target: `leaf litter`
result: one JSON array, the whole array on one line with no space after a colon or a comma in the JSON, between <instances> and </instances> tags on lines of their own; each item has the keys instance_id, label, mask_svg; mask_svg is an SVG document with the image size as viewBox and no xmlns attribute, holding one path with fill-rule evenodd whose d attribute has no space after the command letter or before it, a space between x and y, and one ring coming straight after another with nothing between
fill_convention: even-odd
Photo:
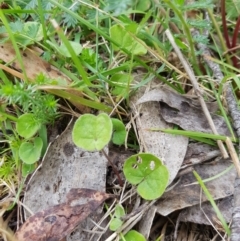
<instances>
[{"instance_id":1,"label":"leaf litter","mask_svg":"<svg viewBox=\"0 0 240 241\"><path fill-rule=\"evenodd\" d=\"M73 188L87 188L102 192L105 192L105 182L107 163L106 158L98 152L87 152L75 146L72 140L72 131L74 123L73 119L69 124L64 132L54 141L50 144L42 162L41 166L37 169L28 183L24 198L24 204L34 213L35 213L54 205L59 205L64 199L67 193ZM70 241L87 239L89 233L85 233L82 229L90 229L93 225L89 219L81 225L81 227L66 239ZM96 221L100 218L101 208L97 214L96 212L92 218ZM25 212L25 216L29 218L29 213ZM108 152L107 147L104 151Z\"/></svg>"},{"instance_id":2,"label":"leaf litter","mask_svg":"<svg viewBox=\"0 0 240 241\"><path fill-rule=\"evenodd\" d=\"M219 157L220 153L218 149L205 144L193 143L188 144L188 141L178 140L176 136L170 135L172 139L169 139L169 144L165 141L164 145L162 143L166 137L159 132L148 131L151 129L165 129L174 124L179 126L185 130L198 131L198 132L213 133L208 125L201 108L195 98L178 94L168 88L155 85L154 87L148 87L146 91L141 90L133 97L134 101L132 105L133 112L136 117L137 129L140 141L143 147L143 150L147 150L162 158L169 170L171 178L169 184L174 180L181 166L194 166L194 168L203 179L211 178L222 172L224 173L220 176L206 183L206 184L215 201L223 199L222 203L230 203L223 200L229 200L234 190L233 184L236 176L236 172L234 168L230 168L230 159L217 160L214 164L207 163L203 164L203 161L207 161ZM203 203L206 210L212 210L211 205L206 203L207 199L204 195L200 199L201 190L192 173L189 173L182 176L177 180L173 184L154 205L155 208L151 208L147 214L148 220L153 220L156 212L166 217L177 210L185 209L184 213L191 213L191 221L197 221L197 223L209 223L208 219L203 215L198 215L199 204ZM216 128L220 134L229 136L230 134L224 120L221 116L214 114L217 110L215 103L207 104L212 116ZM143 218L140 222L141 231L148 238L152 225L151 221L148 226ZM160 148L162 146L169 147L167 151L176 154L179 150L175 147L180 147L179 151L178 158L170 158L165 154L166 150ZM225 218L229 221L230 212L225 210L230 206L221 205ZM217 219L215 213L212 211L208 214L212 216L210 218L215 224ZM160 124L160 119L164 124ZM225 173L227 169L231 169Z\"/></svg>"},{"instance_id":3,"label":"leaf litter","mask_svg":"<svg viewBox=\"0 0 240 241\"><path fill-rule=\"evenodd\" d=\"M190 146L186 137L180 138L163 133L158 135L153 132L147 131L147 129L156 127L161 128L170 128L177 125L184 129L206 132L211 132L198 104L193 98L186 98L181 95L175 96L175 92L160 88L151 90L147 94L137 93L139 99L132 104L133 113L136 120L140 142L142 145L142 150L149 150L161 158L169 168L171 177L169 182L170 190L160 199L158 203L152 206L150 211L146 215L151 221L147 227L145 226L143 217L139 225L146 228L145 236L148 238L156 210L163 215L165 215L187 206L193 206L188 209L185 209L180 216L179 220L184 221L189 220L194 222L203 223L204 218L200 215L200 218L194 218L199 212L198 208L198 204L205 201L205 199L200 200L199 196L200 192L200 188L196 189L196 185L189 185L196 180L189 173L184 176L181 176L179 181L172 183L176 180L177 174L183 165L192 165L196 164L196 160L201 163L203 159L209 160L208 150L202 150L199 145L199 152L189 156L185 155ZM229 207L229 202L231 205L231 195L233 191L232 182L236 175L233 169L218 178L207 183L208 187L215 199L227 198L219 201L224 210ZM219 160L214 164L207 163L198 165L195 168L203 178L207 178L219 173L229 167L229 160ZM66 193L66 189L60 189L63 182L68 183L66 188L70 188L69 180L65 179L61 179L61 174L60 179L54 180L49 179L52 186L42 185L41 187L41 182L36 182L40 187L38 194L45 189L50 189L52 193L52 199L58 203L62 201ZM212 117L219 133L223 135L229 135L228 130L220 117L212 113ZM205 208L206 203L202 203L202 207L209 216L212 221L216 220L214 214L210 212L208 208ZM30 183L34 184L34 178L38 178L37 172L40 172L39 176L43 175L43 169L45 161L42 166L37 170ZM162 211L162 203L166 197L170 206ZM71 145L66 144L65 150L66 154L68 149L72 149ZM149 126L144 123L152 118L153 120ZM52 153L65 149L63 144L59 150L55 149ZM66 166L59 165L59 170L62 171ZM182 147L182 152L176 149L177 145ZM29 190L26 191L26 195L33 188L29 184ZM180 196L183 203L175 199L173 199ZM226 182L215 183L223 178ZM55 165L56 159L51 165L50 169ZM47 202L47 206L50 206L51 198ZM189 213L191 217L187 219L186 213ZM169 156L169 152L174 152L173 156ZM44 205L44 203L39 206L40 211ZM174 164L174 154L177 157ZM34 203L30 209L34 210ZM47 218L47 222L54 220ZM229 212L226 216L228 221L229 216ZM41 212L43 218L45 211ZM211 113L211 108L209 104L208 107ZM156 151L157 145L160 151ZM62 204L67 206L68 202ZM212 149L212 153L217 150ZM49 71L45 68L44 72ZM219 191L214 192L215 188ZM44 170L47 170L47 164ZM159 119L161 119L161 126L160 124ZM173 94L175 98L171 98ZM163 98L168 97L168 100ZM217 157L216 151L214 154ZM152 140L149 136L153 137ZM145 133L149 132L149 135Z\"/></svg>"},{"instance_id":4,"label":"leaf litter","mask_svg":"<svg viewBox=\"0 0 240 241\"><path fill-rule=\"evenodd\" d=\"M179 221L184 221L188 220L199 223L207 223L205 215L199 215L199 205L201 202L205 210L211 210L211 207L205 203L206 198L200 199L201 188L196 184L192 185L195 179L191 173L181 176L179 180L176 180L177 174L181 171L181 167L195 165L195 168L204 180L220 173L229 167L229 162L226 160L221 160L213 164L202 164L202 162L211 159L207 154L210 152L214 153L213 157L218 156L219 152L216 148L204 144L188 143L188 138L179 136L156 132L149 131L150 128L167 128L171 127L175 124L180 125L176 119L169 121L168 116L165 114L169 108L170 112L177 109L178 115L183 115L184 109L171 104L172 98L165 98L164 96L174 96L174 102L184 103L188 103L189 113L194 109L196 114L196 104L194 98L187 98L153 84L152 90L150 90L150 95L144 93L142 89L131 100L131 104L136 120L138 134L142 144L142 150L146 150L160 157L168 167L171 178L169 182L169 190L151 207L145 213L139 222L139 230L147 239L150 235L156 213L166 216L175 211L184 209L179 217ZM41 213L40 217L44 219L47 214L48 207L55 205L58 207L67 193L72 188L89 188L101 191L105 191L106 165L106 159L97 152L87 152L75 147L71 140L72 122L62 134L49 147L42 164L36 171L29 182L24 199L24 204L34 213ZM211 192L215 200L225 198L229 199L233 192L233 181L237 175L233 168L228 172L214 180L207 182L207 186ZM72 234L67 236L67 240L71 241L80 240L91 236L84 234L83 229L92 229L95 225L88 221L84 221ZM210 218L213 222L217 220L214 213L209 211ZM161 93L160 97L149 97L155 91L158 95ZM75 228L71 228L61 235L69 234ZM229 216L229 212L223 212L228 221ZM123 155L126 160L126 153L119 153L118 158ZM94 220L98 221L101 216L97 215ZM164 105L165 111L161 111L162 105ZM190 213L192 217L189 217L184 213ZM196 119L191 119L190 123L196 121ZM225 203L225 199L218 201ZM200 164L196 165L196 159ZM226 209L226 206L222 205L220 206ZM80 203L87 203L86 200ZM199 130L195 125L195 130ZM30 217L27 213L25 217ZM92 171L94 166L96 170ZM40 218L38 222L42 222Z\"/></svg>"},{"instance_id":5,"label":"leaf litter","mask_svg":"<svg viewBox=\"0 0 240 241\"><path fill-rule=\"evenodd\" d=\"M37 212L33 216L29 217L21 227L16 233L17 240L22 241L60 241L73 231L78 224L88 217L90 213L94 212L99 206L104 201L108 198L113 197L113 195L104 193L89 189L78 189L74 188L69 191L66 198L66 202L50 207L46 210ZM83 202L82 198L86 198L85 202Z\"/></svg>"}]
</instances>

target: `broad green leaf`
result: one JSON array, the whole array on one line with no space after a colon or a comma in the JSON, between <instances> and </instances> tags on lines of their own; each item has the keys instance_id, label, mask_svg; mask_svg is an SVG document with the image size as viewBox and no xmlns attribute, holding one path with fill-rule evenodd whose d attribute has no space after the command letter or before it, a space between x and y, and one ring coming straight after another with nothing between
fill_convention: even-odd
<instances>
[{"instance_id":1,"label":"broad green leaf","mask_svg":"<svg viewBox=\"0 0 240 241\"><path fill-rule=\"evenodd\" d=\"M34 143L27 142L23 142L20 146L19 151L19 155L21 159L24 163L29 164L29 165L34 163L39 160L41 153L41 152L43 145L42 139L39 137L38 137L34 139Z\"/></svg>"},{"instance_id":2,"label":"broad green leaf","mask_svg":"<svg viewBox=\"0 0 240 241\"><path fill-rule=\"evenodd\" d=\"M112 132L112 122L110 118L107 114L103 113L102 113L97 116L90 114L85 114L78 118L78 119L75 123L73 128L72 135L73 141L77 146L89 151L98 151L102 149L107 145L111 138Z\"/></svg>"},{"instance_id":3,"label":"broad green leaf","mask_svg":"<svg viewBox=\"0 0 240 241\"><path fill-rule=\"evenodd\" d=\"M113 131L112 142L117 145L121 145L124 144L127 132L126 133L125 125L119 120L115 118L111 118L113 126Z\"/></svg>"},{"instance_id":4,"label":"broad green leaf","mask_svg":"<svg viewBox=\"0 0 240 241\"><path fill-rule=\"evenodd\" d=\"M82 45L79 43L73 41L69 41L70 44L74 51L77 56L81 53L82 49ZM66 57L71 57L71 55L67 48L63 43L58 49L59 53Z\"/></svg>"},{"instance_id":5,"label":"broad green leaf","mask_svg":"<svg viewBox=\"0 0 240 241\"><path fill-rule=\"evenodd\" d=\"M48 40L46 42L54 48L57 52L65 57L71 57L71 55L69 51L65 45L66 44L62 44L59 46L56 44ZM74 51L77 56L82 52L82 45L79 43L73 41L69 41L70 44Z\"/></svg>"},{"instance_id":6,"label":"broad green leaf","mask_svg":"<svg viewBox=\"0 0 240 241\"><path fill-rule=\"evenodd\" d=\"M33 114L29 113L28 113L21 115L18 119L18 120L16 124L16 129L18 134L23 137L27 139L32 138L30 137L34 136L41 126L41 125L36 119Z\"/></svg>"},{"instance_id":7,"label":"broad green leaf","mask_svg":"<svg viewBox=\"0 0 240 241\"><path fill-rule=\"evenodd\" d=\"M145 237L140 233L134 230L130 230L125 236L124 234L124 239L127 241L146 241ZM120 241L124 241L122 238Z\"/></svg>"},{"instance_id":8,"label":"broad green leaf","mask_svg":"<svg viewBox=\"0 0 240 241\"><path fill-rule=\"evenodd\" d=\"M147 53L147 49L141 44L142 42L142 40L138 39L135 35L133 38L134 33L130 34L123 26L119 25L113 25L110 29L110 36L124 48L131 52L134 55L143 55ZM119 48L118 47L113 45L114 50L119 50Z\"/></svg>"},{"instance_id":9,"label":"broad green leaf","mask_svg":"<svg viewBox=\"0 0 240 241\"><path fill-rule=\"evenodd\" d=\"M140 0L137 2L136 9L136 10L144 12L148 10L150 8L151 4L151 0Z\"/></svg>"},{"instance_id":10,"label":"broad green leaf","mask_svg":"<svg viewBox=\"0 0 240 241\"><path fill-rule=\"evenodd\" d=\"M134 185L138 185L137 190L138 194L143 198L147 200L152 200L160 197L164 192L168 184L169 174L167 169L157 157L151 154L146 153L137 154L132 156L125 161L123 169L124 174L126 178L130 183Z\"/></svg>"}]
</instances>

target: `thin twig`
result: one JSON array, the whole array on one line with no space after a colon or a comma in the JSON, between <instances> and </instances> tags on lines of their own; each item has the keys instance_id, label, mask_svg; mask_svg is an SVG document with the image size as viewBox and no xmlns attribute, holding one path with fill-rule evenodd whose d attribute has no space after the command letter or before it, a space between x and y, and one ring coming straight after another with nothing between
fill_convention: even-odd
<instances>
[{"instance_id":1,"label":"thin twig","mask_svg":"<svg viewBox=\"0 0 240 241\"><path fill-rule=\"evenodd\" d=\"M238 177L240 177L240 165L238 156L232 142L229 137L227 137L225 142L226 142L230 155L234 164L236 171L237 169Z\"/></svg>"},{"instance_id":2,"label":"thin twig","mask_svg":"<svg viewBox=\"0 0 240 241\"><path fill-rule=\"evenodd\" d=\"M240 230L240 182L239 159L235 152L235 150L233 146L232 147L232 148L234 152L234 156L233 161L238 172L238 175L235 180L234 187L234 195L233 193L234 201L232 217L231 234L230 240L233 241L237 241L239 240ZM237 133L238 138L240 138L240 112L231 86L228 82L225 86L225 92L228 109L233 121L233 125ZM239 151L240 149L240 142L239 144Z\"/></svg>"},{"instance_id":3,"label":"thin twig","mask_svg":"<svg viewBox=\"0 0 240 241\"><path fill-rule=\"evenodd\" d=\"M212 131L215 135L218 135L218 133L215 126L213 121L206 104L202 96L202 92L201 89L200 89L195 76L191 68L183 56L180 50L176 44L172 35L169 29L168 28L165 32L176 53L189 77L200 103L203 111ZM220 150L224 159L228 158L228 154L222 142L223 141L218 140L217 143Z\"/></svg>"},{"instance_id":4,"label":"thin twig","mask_svg":"<svg viewBox=\"0 0 240 241\"><path fill-rule=\"evenodd\" d=\"M114 172L118 179L119 183L119 184L122 188L123 184L123 182L116 167L111 160L103 148L101 151L104 155L108 161L109 163L112 167Z\"/></svg>"}]
</instances>

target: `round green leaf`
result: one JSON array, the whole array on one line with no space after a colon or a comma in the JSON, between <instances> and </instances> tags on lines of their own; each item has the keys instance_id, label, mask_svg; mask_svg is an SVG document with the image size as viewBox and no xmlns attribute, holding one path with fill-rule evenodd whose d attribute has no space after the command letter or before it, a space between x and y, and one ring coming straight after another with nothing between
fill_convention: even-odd
<instances>
[{"instance_id":1,"label":"round green leaf","mask_svg":"<svg viewBox=\"0 0 240 241\"><path fill-rule=\"evenodd\" d=\"M136 6L136 10L140 11L145 12L151 7L151 0L139 0Z\"/></svg>"},{"instance_id":2,"label":"round green leaf","mask_svg":"<svg viewBox=\"0 0 240 241\"><path fill-rule=\"evenodd\" d=\"M112 132L112 122L110 118L107 114L103 113L102 113L97 116L90 114L85 114L78 118L74 125L72 133L73 142L79 147L89 151L98 151L104 148L105 145L107 145L111 138Z\"/></svg>"},{"instance_id":3,"label":"round green leaf","mask_svg":"<svg viewBox=\"0 0 240 241\"><path fill-rule=\"evenodd\" d=\"M140 233L134 230L130 230L124 237L125 240L128 241L146 241L145 237ZM122 241L123 241L123 239L119 240Z\"/></svg>"},{"instance_id":4,"label":"round green leaf","mask_svg":"<svg viewBox=\"0 0 240 241\"><path fill-rule=\"evenodd\" d=\"M113 126L113 131L112 142L117 145L121 145L124 144L127 132L126 133L125 125L119 120L115 118L111 118Z\"/></svg>"},{"instance_id":5,"label":"round green leaf","mask_svg":"<svg viewBox=\"0 0 240 241\"><path fill-rule=\"evenodd\" d=\"M19 155L22 161L27 164L32 164L39 160L41 154L42 146L43 148L43 143L41 138L38 137L34 139L34 143L27 142L23 142L20 147L19 150Z\"/></svg>"},{"instance_id":6,"label":"round green leaf","mask_svg":"<svg viewBox=\"0 0 240 241\"><path fill-rule=\"evenodd\" d=\"M115 231L121 227L123 223L123 222L120 218L125 215L125 211L123 207L121 206L123 205L117 204L115 210L113 217L110 223L110 227L109 225L110 230Z\"/></svg>"},{"instance_id":7,"label":"round green leaf","mask_svg":"<svg viewBox=\"0 0 240 241\"><path fill-rule=\"evenodd\" d=\"M79 55L82 51L82 45L79 43L73 41L69 41L70 44L74 51L76 55ZM67 47L63 44L58 48L58 50L60 53L61 54L66 57L71 57L71 55Z\"/></svg>"},{"instance_id":8,"label":"round green leaf","mask_svg":"<svg viewBox=\"0 0 240 241\"><path fill-rule=\"evenodd\" d=\"M116 96L121 96L125 98L129 95L130 84L133 80L133 77L131 75L127 74L118 73L113 75L112 76L110 80L110 84L113 88L111 93Z\"/></svg>"},{"instance_id":9,"label":"round green leaf","mask_svg":"<svg viewBox=\"0 0 240 241\"><path fill-rule=\"evenodd\" d=\"M147 49L143 46L142 41L135 36L134 38L133 36L131 35L135 33L130 34L123 26L116 24L117 25L113 25L110 29L110 36L122 47L126 49L132 53L134 55L143 55L147 53ZM118 47L113 45L114 50L118 50L119 49Z\"/></svg>"},{"instance_id":10,"label":"round green leaf","mask_svg":"<svg viewBox=\"0 0 240 241\"><path fill-rule=\"evenodd\" d=\"M29 164L23 163L22 166L22 175L23 177L27 177L29 174L33 173L33 172L35 169L35 165L33 164L27 165Z\"/></svg>"},{"instance_id":11,"label":"round green leaf","mask_svg":"<svg viewBox=\"0 0 240 241\"><path fill-rule=\"evenodd\" d=\"M117 230L122 226L123 222L120 218L113 218L110 223L109 228L111 231L116 231Z\"/></svg>"},{"instance_id":12,"label":"round green leaf","mask_svg":"<svg viewBox=\"0 0 240 241\"><path fill-rule=\"evenodd\" d=\"M27 113L28 114L24 114L19 117L17 122L16 125L16 129L19 135L27 139L31 138L32 136L36 134L36 133L39 129L41 125L36 119L33 114Z\"/></svg>"},{"instance_id":13,"label":"round green leaf","mask_svg":"<svg viewBox=\"0 0 240 241\"><path fill-rule=\"evenodd\" d=\"M151 154L145 153L134 155L127 159L124 164L123 171L126 178L131 184L136 185L138 184L137 189L138 194L143 198L147 200L152 200L160 197L164 192L168 184L169 174L167 169L157 157Z\"/></svg>"}]
</instances>

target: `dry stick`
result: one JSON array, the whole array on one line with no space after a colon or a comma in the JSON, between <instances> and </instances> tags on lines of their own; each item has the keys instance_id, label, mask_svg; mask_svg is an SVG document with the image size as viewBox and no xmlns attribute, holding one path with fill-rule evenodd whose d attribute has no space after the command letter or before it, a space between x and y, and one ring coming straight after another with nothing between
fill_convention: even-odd
<instances>
[{"instance_id":1,"label":"dry stick","mask_svg":"<svg viewBox=\"0 0 240 241\"><path fill-rule=\"evenodd\" d=\"M169 29L168 28L165 32L176 53L189 77L197 96L200 103L203 111L206 117L211 129L215 135L218 135L218 133L215 126L211 116L209 112L206 104L202 96L202 92L198 85L196 78L191 68L183 56L180 50L177 45L176 45L173 37ZM222 154L223 158L225 158L225 159L229 157L227 152L222 142L223 141L218 140L217 143L220 150Z\"/></svg>"},{"instance_id":2,"label":"dry stick","mask_svg":"<svg viewBox=\"0 0 240 241\"><path fill-rule=\"evenodd\" d=\"M230 239L232 241L238 241L240 236L240 174L238 171L238 175L235 180L234 187L234 195L233 193L234 199L234 204L232 216L231 236ZM240 138L240 112L232 89L230 84L229 83L225 85L226 100L228 105L228 108L233 121L233 125L237 133L238 138ZM239 161L237 157L236 160L233 160L237 170L239 170ZM240 142L239 144L239 151L240 149ZM234 151L236 150L233 147Z\"/></svg>"}]
</instances>

